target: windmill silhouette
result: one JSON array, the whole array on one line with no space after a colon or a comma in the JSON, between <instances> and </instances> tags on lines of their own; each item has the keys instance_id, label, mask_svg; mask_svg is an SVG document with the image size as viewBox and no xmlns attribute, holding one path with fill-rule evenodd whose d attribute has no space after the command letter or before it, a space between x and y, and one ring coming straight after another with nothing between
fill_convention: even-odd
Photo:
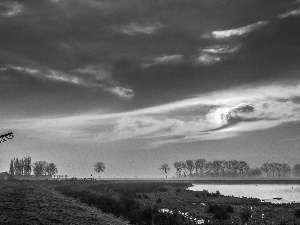
<instances>
[{"instance_id":1,"label":"windmill silhouette","mask_svg":"<svg viewBox=\"0 0 300 225\"><path fill-rule=\"evenodd\" d=\"M10 139L13 139L14 136L12 132L2 135L0 135L0 143L4 142Z\"/></svg>"}]
</instances>

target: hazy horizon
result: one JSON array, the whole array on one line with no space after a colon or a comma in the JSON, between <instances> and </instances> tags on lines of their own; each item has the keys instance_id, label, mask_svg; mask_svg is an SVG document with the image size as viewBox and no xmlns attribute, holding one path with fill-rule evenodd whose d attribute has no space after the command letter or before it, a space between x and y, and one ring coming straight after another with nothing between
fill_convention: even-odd
<instances>
[{"instance_id":1,"label":"hazy horizon","mask_svg":"<svg viewBox=\"0 0 300 225\"><path fill-rule=\"evenodd\" d=\"M164 173L158 169L165 162L172 168L171 174L175 175L174 162L202 158L208 161L219 160L245 160L254 168L266 162L287 163L292 166L300 163L300 1L292 0L270 2L266 0L232 0L226 3L221 0L157 0L151 1L123 0L6 0L0 2L0 106L0 134L14 132L14 139L0 143L0 172L9 170L10 159L31 156L33 161L44 161L56 163L59 173L80 177L99 177L93 170L93 164L99 161L106 163L106 171L99 176L108 178L165 177Z\"/></svg>"}]
</instances>

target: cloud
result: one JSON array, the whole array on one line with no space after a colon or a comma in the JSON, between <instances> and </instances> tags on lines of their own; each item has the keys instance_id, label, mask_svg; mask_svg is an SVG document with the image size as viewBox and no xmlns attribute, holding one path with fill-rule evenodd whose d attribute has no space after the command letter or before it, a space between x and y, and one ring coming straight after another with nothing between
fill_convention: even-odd
<instances>
[{"instance_id":1,"label":"cloud","mask_svg":"<svg viewBox=\"0 0 300 225\"><path fill-rule=\"evenodd\" d=\"M101 65L88 65L84 67L76 69L75 72L81 74L81 75L90 76L94 79L96 80L103 81L107 81L110 83L114 83L117 81L114 81L110 74L110 70Z\"/></svg>"},{"instance_id":2,"label":"cloud","mask_svg":"<svg viewBox=\"0 0 300 225\"><path fill-rule=\"evenodd\" d=\"M132 89L123 87L116 86L118 87L115 87L104 89L112 93L121 97L129 100L133 98L135 94Z\"/></svg>"},{"instance_id":3,"label":"cloud","mask_svg":"<svg viewBox=\"0 0 300 225\"><path fill-rule=\"evenodd\" d=\"M7 17L11 17L16 16L22 13L25 9L25 7L21 4L17 2L9 3L11 2L3 2L5 3L0 3L0 15Z\"/></svg>"},{"instance_id":4,"label":"cloud","mask_svg":"<svg viewBox=\"0 0 300 225\"><path fill-rule=\"evenodd\" d=\"M152 62L150 63L143 64L143 65L141 66L146 68L154 65L161 64L174 64L183 62L183 55L177 54L173 54L175 55L166 55L154 58Z\"/></svg>"},{"instance_id":5,"label":"cloud","mask_svg":"<svg viewBox=\"0 0 300 225\"><path fill-rule=\"evenodd\" d=\"M242 132L273 128L287 122L300 121L300 103L295 99L300 97L300 83L292 85L275 84L256 87L244 87L204 94L197 97L159 106L128 112L113 114L88 114L62 118L21 120L8 122L11 128L25 130L32 130L36 132L48 132L52 137L56 137L76 139L92 141L114 141L133 138L139 138L148 139L157 144L185 142L230 138L238 135ZM192 117L186 117L186 112L190 109L197 109L202 110L207 109L206 113L200 113ZM118 90L123 95L131 95L130 90L122 89Z\"/></svg>"},{"instance_id":6,"label":"cloud","mask_svg":"<svg viewBox=\"0 0 300 225\"><path fill-rule=\"evenodd\" d=\"M203 65L209 66L216 63L221 62L221 61L226 59L231 55L238 52L241 48L241 45L236 45L232 46L228 45L213 45L215 46L210 46L206 48L201 49L200 52L199 56L196 57L195 60L196 63L199 63Z\"/></svg>"},{"instance_id":7,"label":"cloud","mask_svg":"<svg viewBox=\"0 0 300 225\"><path fill-rule=\"evenodd\" d=\"M119 82L111 75L111 70L113 69L100 65L88 65L84 67L76 69L75 72L81 75L83 75L89 80L94 83L95 81L99 83L99 87L100 86L106 91L125 99L129 100L133 98L135 94L133 90L129 88L119 86Z\"/></svg>"},{"instance_id":8,"label":"cloud","mask_svg":"<svg viewBox=\"0 0 300 225\"><path fill-rule=\"evenodd\" d=\"M234 29L218 31L214 31L210 33L212 34L205 34L204 37L207 38L223 39L227 39L233 37L243 36L248 34L254 31L261 29L270 23L267 21L259 21L259 22L242 27Z\"/></svg>"},{"instance_id":9,"label":"cloud","mask_svg":"<svg viewBox=\"0 0 300 225\"><path fill-rule=\"evenodd\" d=\"M293 17L300 16L300 8L297 9L283 13L279 15L278 14L278 18L283 19L289 17Z\"/></svg>"},{"instance_id":10,"label":"cloud","mask_svg":"<svg viewBox=\"0 0 300 225\"><path fill-rule=\"evenodd\" d=\"M131 23L131 24L118 27L113 27L113 31L114 30L117 32L132 36L138 35L142 34L149 35L156 33L158 29L162 28L163 26L161 23L147 24L144 25L136 23Z\"/></svg>"},{"instance_id":11,"label":"cloud","mask_svg":"<svg viewBox=\"0 0 300 225\"><path fill-rule=\"evenodd\" d=\"M121 87L115 79L111 77L109 72L100 66L95 66L89 65L85 67L74 70L75 74L70 74L51 69L43 69L41 70L28 67L24 67L12 65L9 65L4 67L0 68L0 72L15 71L26 73L26 74L37 77L39 79L46 79L54 81L61 82L87 87L93 87L100 88L105 91L113 94L125 99L129 100L133 98L135 94L132 89L123 87Z\"/></svg>"}]
</instances>

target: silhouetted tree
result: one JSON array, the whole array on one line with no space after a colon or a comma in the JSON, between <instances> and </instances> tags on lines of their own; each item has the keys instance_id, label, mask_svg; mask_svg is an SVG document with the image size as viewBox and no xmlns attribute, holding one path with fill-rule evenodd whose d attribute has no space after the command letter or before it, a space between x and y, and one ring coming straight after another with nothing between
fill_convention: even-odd
<instances>
[{"instance_id":1,"label":"silhouetted tree","mask_svg":"<svg viewBox=\"0 0 300 225\"><path fill-rule=\"evenodd\" d=\"M197 174L199 170L200 172L200 176L203 176L204 171L205 167L206 160L204 159L198 159L194 161L196 173Z\"/></svg>"},{"instance_id":2,"label":"silhouetted tree","mask_svg":"<svg viewBox=\"0 0 300 225\"><path fill-rule=\"evenodd\" d=\"M163 164L159 169L163 171L166 175L166 179L167 177L167 175L170 170L170 166L169 168L168 164Z\"/></svg>"},{"instance_id":3,"label":"silhouetted tree","mask_svg":"<svg viewBox=\"0 0 300 225\"><path fill-rule=\"evenodd\" d=\"M58 173L58 171L56 165L54 163L50 163L46 165L45 169L45 173L47 173L47 175L51 175L51 176Z\"/></svg>"},{"instance_id":4,"label":"silhouetted tree","mask_svg":"<svg viewBox=\"0 0 300 225\"><path fill-rule=\"evenodd\" d=\"M11 160L9 172L9 174L11 178L12 179L14 175L14 165L13 160Z\"/></svg>"},{"instance_id":5,"label":"silhouetted tree","mask_svg":"<svg viewBox=\"0 0 300 225\"><path fill-rule=\"evenodd\" d=\"M284 163L282 165L282 170L284 178L285 177L290 175L291 169L291 168L288 164Z\"/></svg>"},{"instance_id":6,"label":"silhouetted tree","mask_svg":"<svg viewBox=\"0 0 300 225\"><path fill-rule=\"evenodd\" d=\"M268 163L263 163L262 167L261 165L261 170L266 173L267 177L268 177L270 169L270 164Z\"/></svg>"},{"instance_id":7,"label":"silhouetted tree","mask_svg":"<svg viewBox=\"0 0 300 225\"><path fill-rule=\"evenodd\" d=\"M106 171L105 170L105 164L102 162L98 162L94 164L94 170L98 173Z\"/></svg>"},{"instance_id":8,"label":"silhouetted tree","mask_svg":"<svg viewBox=\"0 0 300 225\"><path fill-rule=\"evenodd\" d=\"M192 172L195 168L195 166L193 160L188 160L185 162L186 168L189 172L190 174L190 176L192 176Z\"/></svg>"},{"instance_id":9,"label":"silhouetted tree","mask_svg":"<svg viewBox=\"0 0 300 225\"><path fill-rule=\"evenodd\" d=\"M293 166L293 174L296 176L300 176L300 164L297 164Z\"/></svg>"},{"instance_id":10,"label":"silhouetted tree","mask_svg":"<svg viewBox=\"0 0 300 225\"><path fill-rule=\"evenodd\" d=\"M183 168L182 169L182 165L181 162L176 162L175 161L174 166L176 170L176 173L177 177L181 177L181 172Z\"/></svg>"},{"instance_id":11,"label":"silhouetted tree","mask_svg":"<svg viewBox=\"0 0 300 225\"><path fill-rule=\"evenodd\" d=\"M35 161L37 162L33 163L33 171L34 175L39 176L39 175L43 175L47 172L45 171L48 164L46 163L48 162L42 161Z\"/></svg>"}]
</instances>

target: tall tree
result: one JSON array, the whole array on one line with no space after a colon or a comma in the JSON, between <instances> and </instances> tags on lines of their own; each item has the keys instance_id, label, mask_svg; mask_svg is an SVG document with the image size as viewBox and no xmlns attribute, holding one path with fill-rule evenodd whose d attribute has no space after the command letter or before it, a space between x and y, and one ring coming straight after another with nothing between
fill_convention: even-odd
<instances>
[{"instance_id":1,"label":"tall tree","mask_svg":"<svg viewBox=\"0 0 300 225\"><path fill-rule=\"evenodd\" d=\"M261 165L261 170L266 173L267 177L268 177L270 169L270 163L263 163L262 167Z\"/></svg>"},{"instance_id":2,"label":"tall tree","mask_svg":"<svg viewBox=\"0 0 300 225\"><path fill-rule=\"evenodd\" d=\"M37 162L33 163L33 171L34 175L39 176L39 175L43 175L47 172L45 170L48 164L46 163L48 162L42 161L35 161Z\"/></svg>"},{"instance_id":3,"label":"tall tree","mask_svg":"<svg viewBox=\"0 0 300 225\"><path fill-rule=\"evenodd\" d=\"M284 178L285 177L290 175L291 169L291 168L288 164L284 163L282 165L282 170Z\"/></svg>"},{"instance_id":4,"label":"tall tree","mask_svg":"<svg viewBox=\"0 0 300 225\"><path fill-rule=\"evenodd\" d=\"M58 173L58 171L56 165L54 163L50 163L46 165L45 169L45 173L47 173L47 174L52 176L53 175Z\"/></svg>"},{"instance_id":5,"label":"tall tree","mask_svg":"<svg viewBox=\"0 0 300 225\"><path fill-rule=\"evenodd\" d=\"M194 163L195 165L195 169L197 174L198 172L199 170L200 172L200 176L203 176L203 174L205 167L206 160L204 159L197 159L197 161L196 159Z\"/></svg>"},{"instance_id":6,"label":"tall tree","mask_svg":"<svg viewBox=\"0 0 300 225\"><path fill-rule=\"evenodd\" d=\"M102 162L98 162L94 164L94 170L98 173L106 171L105 170L105 164Z\"/></svg>"},{"instance_id":7,"label":"tall tree","mask_svg":"<svg viewBox=\"0 0 300 225\"><path fill-rule=\"evenodd\" d=\"M293 172L294 176L300 176L300 164L295 164L293 167Z\"/></svg>"},{"instance_id":8,"label":"tall tree","mask_svg":"<svg viewBox=\"0 0 300 225\"><path fill-rule=\"evenodd\" d=\"M159 169L163 171L166 175L166 179L167 177L167 176L170 170L170 166L169 168L168 164L163 164Z\"/></svg>"},{"instance_id":9,"label":"tall tree","mask_svg":"<svg viewBox=\"0 0 300 225\"><path fill-rule=\"evenodd\" d=\"M13 160L11 160L9 172L9 174L11 178L12 179L14 175L14 165Z\"/></svg>"},{"instance_id":10,"label":"tall tree","mask_svg":"<svg viewBox=\"0 0 300 225\"><path fill-rule=\"evenodd\" d=\"M192 173L195 168L195 166L193 160L187 160L185 163L186 167L190 174L191 177L192 175Z\"/></svg>"},{"instance_id":11,"label":"tall tree","mask_svg":"<svg viewBox=\"0 0 300 225\"><path fill-rule=\"evenodd\" d=\"M250 169L249 164L248 166L247 162L243 161L239 161L239 171L241 175L242 175L248 172Z\"/></svg>"},{"instance_id":12,"label":"tall tree","mask_svg":"<svg viewBox=\"0 0 300 225\"><path fill-rule=\"evenodd\" d=\"M176 162L175 161L174 166L176 170L176 173L177 177L181 177L181 172L183 168L182 169L182 165L181 162Z\"/></svg>"}]
</instances>

